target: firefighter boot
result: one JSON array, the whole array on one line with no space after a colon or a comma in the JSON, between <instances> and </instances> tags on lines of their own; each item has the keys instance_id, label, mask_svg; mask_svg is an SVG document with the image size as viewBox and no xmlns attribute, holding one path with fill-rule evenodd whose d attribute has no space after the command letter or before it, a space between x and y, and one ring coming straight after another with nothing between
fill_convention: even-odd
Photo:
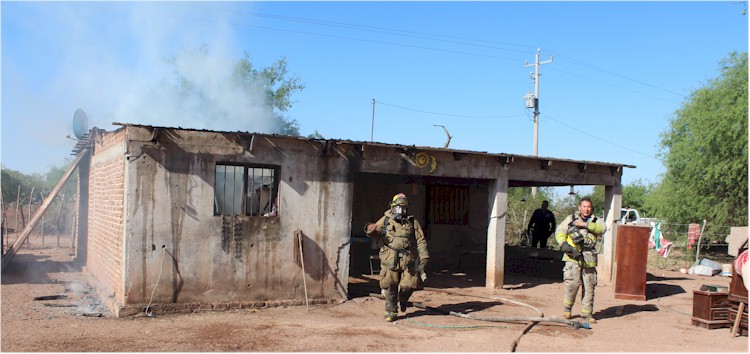
<instances>
[{"instance_id":1,"label":"firefighter boot","mask_svg":"<svg viewBox=\"0 0 750 354\"><path fill-rule=\"evenodd\" d=\"M394 322L397 318L397 293L390 289L385 289L384 293L386 302L385 307L385 320L389 322Z\"/></svg>"},{"instance_id":2,"label":"firefighter boot","mask_svg":"<svg viewBox=\"0 0 750 354\"><path fill-rule=\"evenodd\" d=\"M563 316L566 320L567 319L571 318L571 313L572 309L566 307L563 312Z\"/></svg>"},{"instance_id":3,"label":"firefighter boot","mask_svg":"<svg viewBox=\"0 0 750 354\"><path fill-rule=\"evenodd\" d=\"M581 315L584 321L591 323L595 323L597 322L595 318L594 318L592 314L583 314Z\"/></svg>"},{"instance_id":4,"label":"firefighter boot","mask_svg":"<svg viewBox=\"0 0 750 354\"><path fill-rule=\"evenodd\" d=\"M413 292L413 290L400 290L399 293L399 297L400 311L402 312L406 312L407 308L408 308L409 304L408 300Z\"/></svg>"}]
</instances>

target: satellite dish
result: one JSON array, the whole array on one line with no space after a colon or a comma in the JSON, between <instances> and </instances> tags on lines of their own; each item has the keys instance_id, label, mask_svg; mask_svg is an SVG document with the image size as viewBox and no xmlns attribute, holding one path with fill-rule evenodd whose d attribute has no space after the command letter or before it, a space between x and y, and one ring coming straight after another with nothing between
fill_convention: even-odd
<instances>
[{"instance_id":1,"label":"satellite dish","mask_svg":"<svg viewBox=\"0 0 750 354\"><path fill-rule=\"evenodd\" d=\"M80 108L75 111L73 118L72 127L75 136L78 139L82 139L89 131L89 124L87 114Z\"/></svg>"}]
</instances>

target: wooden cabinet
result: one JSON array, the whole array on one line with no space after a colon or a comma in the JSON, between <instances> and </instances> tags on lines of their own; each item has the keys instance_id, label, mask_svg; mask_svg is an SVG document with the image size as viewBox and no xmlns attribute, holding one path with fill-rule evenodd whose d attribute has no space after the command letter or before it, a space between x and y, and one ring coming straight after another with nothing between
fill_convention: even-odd
<instances>
[{"instance_id":1,"label":"wooden cabinet","mask_svg":"<svg viewBox=\"0 0 750 354\"><path fill-rule=\"evenodd\" d=\"M615 272L614 282L616 299L635 300L645 301L647 268L648 246L648 240L650 232L650 227L646 226L626 225L621 224L617 226L616 250L615 255Z\"/></svg>"},{"instance_id":2,"label":"wooden cabinet","mask_svg":"<svg viewBox=\"0 0 750 354\"><path fill-rule=\"evenodd\" d=\"M693 311L692 324L698 326L710 329L719 328L730 327L730 323L728 319L729 315L729 311L728 292L714 292L693 290Z\"/></svg>"},{"instance_id":3,"label":"wooden cabinet","mask_svg":"<svg viewBox=\"0 0 750 354\"><path fill-rule=\"evenodd\" d=\"M739 334L747 336L748 334L748 291L745 287L741 277L736 272L733 265L732 270L732 277L729 288L728 303L729 303L728 316L728 321L730 325L733 325L737 319L737 315L739 311L739 307L740 303L744 303L742 314L740 316L740 321L737 329Z\"/></svg>"}]
</instances>

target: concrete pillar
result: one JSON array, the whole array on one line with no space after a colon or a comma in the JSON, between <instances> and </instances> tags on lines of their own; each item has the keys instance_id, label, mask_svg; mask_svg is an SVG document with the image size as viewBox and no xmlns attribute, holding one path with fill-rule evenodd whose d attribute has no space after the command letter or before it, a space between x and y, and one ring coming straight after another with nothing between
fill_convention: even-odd
<instances>
[{"instance_id":1,"label":"concrete pillar","mask_svg":"<svg viewBox=\"0 0 750 354\"><path fill-rule=\"evenodd\" d=\"M507 218L508 200L508 178L506 169L501 169L501 173L495 181L489 185L489 203L490 217L487 236L486 286L486 288L490 289L501 288L504 284L504 262L505 240L505 227Z\"/></svg>"},{"instance_id":2,"label":"concrete pillar","mask_svg":"<svg viewBox=\"0 0 750 354\"><path fill-rule=\"evenodd\" d=\"M598 280L612 284L613 274L615 266L616 232L616 227L619 222L621 205L622 205L622 187L621 182L618 178L614 185L609 185L605 187L605 201L604 206L605 224L607 228L602 240L602 246L597 269L598 275Z\"/></svg>"}]
</instances>

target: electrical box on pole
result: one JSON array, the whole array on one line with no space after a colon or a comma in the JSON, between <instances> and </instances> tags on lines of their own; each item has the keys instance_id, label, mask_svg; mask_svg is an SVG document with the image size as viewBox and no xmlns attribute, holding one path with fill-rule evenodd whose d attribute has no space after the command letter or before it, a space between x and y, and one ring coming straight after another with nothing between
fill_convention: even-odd
<instances>
[{"instance_id":1,"label":"electrical box on pole","mask_svg":"<svg viewBox=\"0 0 750 354\"><path fill-rule=\"evenodd\" d=\"M523 98L525 101L525 108L530 109L536 108L536 98L530 93L526 94L528 95L523 96Z\"/></svg>"}]
</instances>

